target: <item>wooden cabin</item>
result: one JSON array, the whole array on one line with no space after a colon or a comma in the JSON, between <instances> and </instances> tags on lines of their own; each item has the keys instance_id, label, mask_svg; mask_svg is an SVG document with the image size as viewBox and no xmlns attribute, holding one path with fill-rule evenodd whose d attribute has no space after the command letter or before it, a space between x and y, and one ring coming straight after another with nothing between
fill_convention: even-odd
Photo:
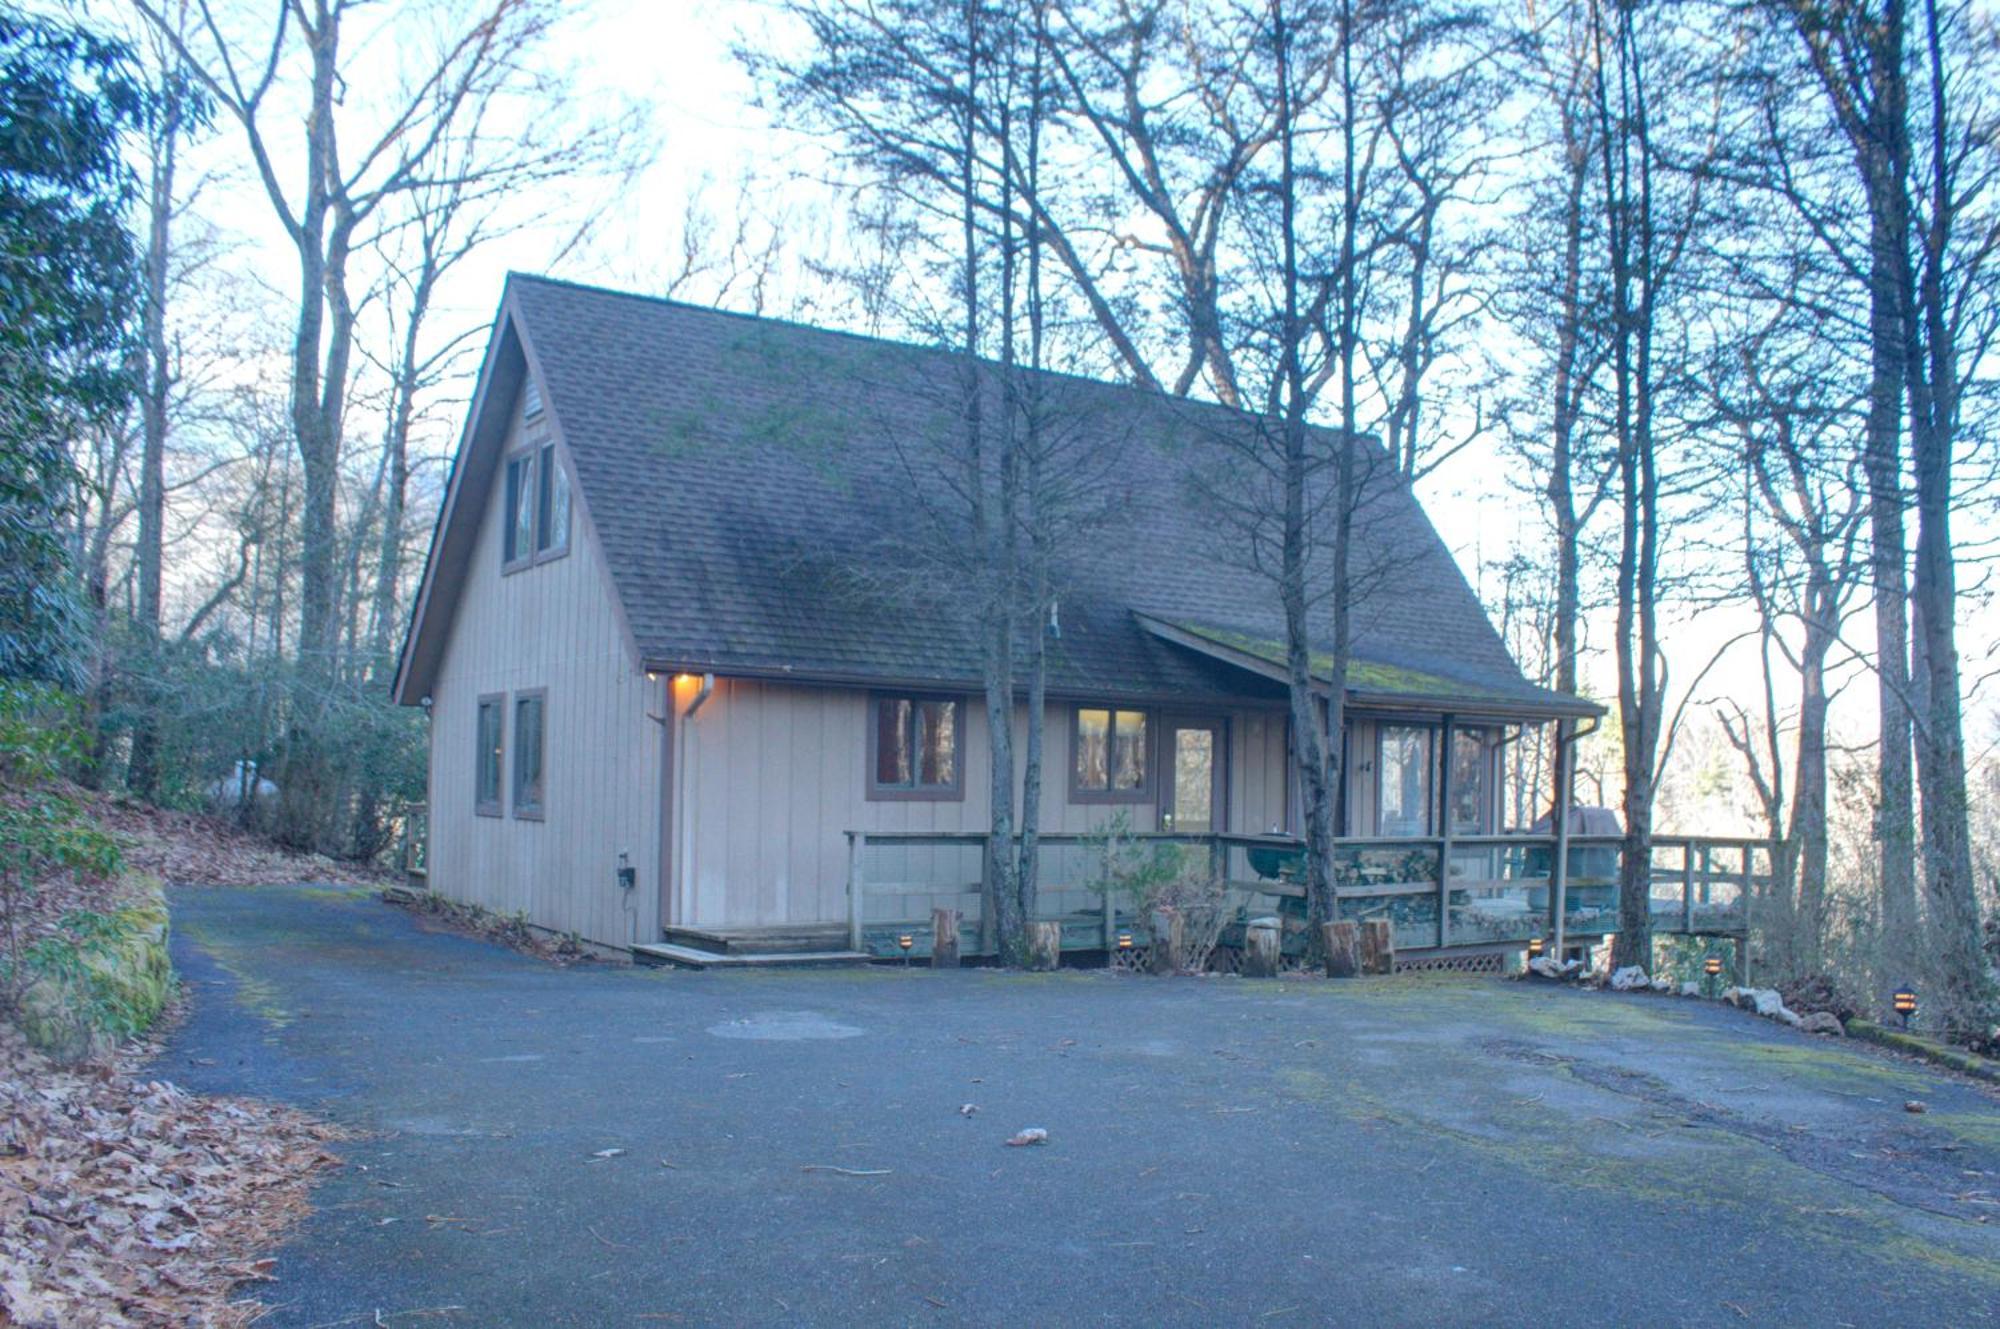
<instances>
[{"instance_id":1,"label":"wooden cabin","mask_svg":"<svg viewBox=\"0 0 2000 1329\"><path fill-rule=\"evenodd\" d=\"M856 833L983 831L987 823L988 755L977 608L948 557L959 532L948 472L974 390L992 396L999 371L948 353L516 274L508 280L471 403L396 679L396 699L430 714L428 884L443 894L615 947L689 936L838 936L846 919ZM1245 533L1217 515L1216 498L1239 479L1228 438L1259 423L1235 412L1074 377L1029 378L1073 505L1054 555L1041 825L1052 832L1094 832L1114 818L1138 831L1282 833L1296 829L1276 599ZM1351 440L1367 482L1355 525L1357 582L1343 834L1390 837L1499 831L1499 747L1522 726L1597 709L1527 683L1424 513L1379 447ZM925 919L932 896L966 889L945 849L913 843L871 877L886 915ZM1077 882L1056 880L1044 903L1062 910ZM885 871L910 889L881 899Z\"/></svg>"}]
</instances>

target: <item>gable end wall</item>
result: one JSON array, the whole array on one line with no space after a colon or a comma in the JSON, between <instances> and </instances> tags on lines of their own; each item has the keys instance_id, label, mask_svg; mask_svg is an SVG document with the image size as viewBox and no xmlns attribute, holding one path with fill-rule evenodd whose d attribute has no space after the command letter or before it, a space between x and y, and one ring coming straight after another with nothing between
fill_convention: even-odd
<instances>
[{"instance_id":1,"label":"gable end wall","mask_svg":"<svg viewBox=\"0 0 2000 1329\"><path fill-rule=\"evenodd\" d=\"M661 728L645 715L662 711L664 684L645 678L618 614L595 531L580 503L574 503L569 554L508 576L501 573L503 463L478 504L480 528L461 593L431 695L429 887L450 898L525 917L533 924L616 947L658 936ZM546 688L545 806L541 820L516 819L512 812L513 694ZM504 721L503 816L494 818L474 814L477 699L496 692L511 698ZM525 427L518 400L511 404L506 451L554 433L546 417ZM616 882L621 848L638 875L635 889L625 891Z\"/></svg>"}]
</instances>

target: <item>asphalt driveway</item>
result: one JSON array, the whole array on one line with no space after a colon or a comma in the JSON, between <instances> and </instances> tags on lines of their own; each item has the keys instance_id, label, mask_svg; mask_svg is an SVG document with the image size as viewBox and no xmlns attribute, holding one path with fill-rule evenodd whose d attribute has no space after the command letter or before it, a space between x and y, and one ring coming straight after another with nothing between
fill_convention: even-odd
<instances>
[{"instance_id":1,"label":"asphalt driveway","mask_svg":"<svg viewBox=\"0 0 2000 1329\"><path fill-rule=\"evenodd\" d=\"M1484 980L1214 981L889 971L711 975L601 967L558 970L500 948L434 932L367 896L305 888L181 891L174 896L174 957L196 1001L154 1072L198 1091L260 1094L296 1102L359 1131L260 1295L278 1308L262 1325L1069 1324L1967 1325L2000 1321L2000 1104L1980 1089L1849 1045L1814 1039L1701 1002L1586 994ZM1046 1147L1005 1148L1009 1134L1036 1125L1049 1131Z\"/></svg>"}]
</instances>

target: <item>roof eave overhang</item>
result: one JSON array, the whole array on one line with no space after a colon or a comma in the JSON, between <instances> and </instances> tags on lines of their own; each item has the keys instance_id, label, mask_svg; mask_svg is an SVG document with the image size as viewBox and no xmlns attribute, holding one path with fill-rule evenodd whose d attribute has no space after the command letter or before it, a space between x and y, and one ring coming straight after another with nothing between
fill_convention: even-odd
<instances>
[{"instance_id":1,"label":"roof eave overhang","mask_svg":"<svg viewBox=\"0 0 2000 1329\"><path fill-rule=\"evenodd\" d=\"M832 670L803 671L771 664L701 661L684 657L654 657L645 659L642 668L648 675L711 674L721 677L800 685L945 694L974 694L983 691L984 683L976 678L928 677ZM1216 704L1247 708L1282 708L1283 700L1221 690L1209 693L1114 685L1084 687L1050 684L1045 691L1050 700L1171 705L1207 700ZM1026 697L1028 689L1025 683L1016 686L1017 695Z\"/></svg>"},{"instance_id":2,"label":"roof eave overhang","mask_svg":"<svg viewBox=\"0 0 2000 1329\"><path fill-rule=\"evenodd\" d=\"M1427 693L1404 693L1349 687L1346 691L1347 705L1367 709L1435 712L1502 721L1532 722L1566 718L1594 718L1604 714L1606 708L1578 697L1544 702L1469 694ZM1143 628L1165 641L1288 686L1287 670L1264 658L1217 641L1140 611L1133 614ZM1331 682L1315 676L1312 687L1322 696L1331 693Z\"/></svg>"}]
</instances>

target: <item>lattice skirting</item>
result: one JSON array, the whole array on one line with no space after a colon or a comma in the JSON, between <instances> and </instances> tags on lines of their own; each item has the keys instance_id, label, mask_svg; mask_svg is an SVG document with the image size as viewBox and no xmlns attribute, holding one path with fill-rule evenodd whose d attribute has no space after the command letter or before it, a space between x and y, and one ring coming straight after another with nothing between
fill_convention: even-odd
<instances>
[{"instance_id":1,"label":"lattice skirting","mask_svg":"<svg viewBox=\"0 0 2000 1329\"><path fill-rule=\"evenodd\" d=\"M1442 955L1396 960L1396 972L1443 972L1481 974L1505 974L1505 953L1496 951L1453 955Z\"/></svg>"}]
</instances>

